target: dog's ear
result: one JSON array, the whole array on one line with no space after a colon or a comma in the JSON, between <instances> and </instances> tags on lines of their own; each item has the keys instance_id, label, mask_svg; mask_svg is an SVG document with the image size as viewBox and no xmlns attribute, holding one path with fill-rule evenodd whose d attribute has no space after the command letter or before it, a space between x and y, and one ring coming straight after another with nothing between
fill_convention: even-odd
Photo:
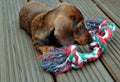
<instances>
[{"instance_id":1,"label":"dog's ear","mask_svg":"<svg viewBox=\"0 0 120 82\"><path fill-rule=\"evenodd\" d=\"M60 34L64 34L63 35L67 33L65 32L68 32L67 35L69 32L70 31L72 30L71 23L71 22L68 18L60 17L61 18L57 18L54 22L55 30L54 34L56 35Z\"/></svg>"},{"instance_id":2,"label":"dog's ear","mask_svg":"<svg viewBox=\"0 0 120 82\"><path fill-rule=\"evenodd\" d=\"M64 37L68 35L68 37L71 33L72 29L71 23L72 23L69 19L64 17L59 17L61 18L57 18L54 22L55 29L54 34L56 35L60 35L61 37L65 36Z\"/></svg>"},{"instance_id":3,"label":"dog's ear","mask_svg":"<svg viewBox=\"0 0 120 82\"><path fill-rule=\"evenodd\" d=\"M66 45L73 44L74 41L73 36L73 32L72 21L68 18L60 16L60 17L57 18L54 22L55 29L54 34L57 39L61 44L62 45Z\"/></svg>"}]
</instances>

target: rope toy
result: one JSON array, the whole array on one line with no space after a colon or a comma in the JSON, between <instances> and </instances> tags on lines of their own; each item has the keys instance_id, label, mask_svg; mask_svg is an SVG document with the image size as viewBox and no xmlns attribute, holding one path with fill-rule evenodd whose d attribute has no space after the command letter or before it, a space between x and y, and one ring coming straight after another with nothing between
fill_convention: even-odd
<instances>
[{"instance_id":1,"label":"rope toy","mask_svg":"<svg viewBox=\"0 0 120 82\"><path fill-rule=\"evenodd\" d=\"M109 42L110 42L114 34L115 29L116 25L109 20L106 20L104 21L99 18L95 18L97 19L90 19L86 20L85 24L87 29L91 33L93 41L92 39L92 41L89 45L89 47L92 51L89 53L82 53L78 52L78 46L76 45L71 45L67 47L57 48L52 49L49 53L43 53L43 55L40 55L40 62L42 67L47 71L52 72L56 74L62 73L67 71L73 68L74 69L80 69L83 65L83 63L89 61L93 61L97 59L98 59L99 56L106 51L108 41Z\"/></svg>"}]
</instances>

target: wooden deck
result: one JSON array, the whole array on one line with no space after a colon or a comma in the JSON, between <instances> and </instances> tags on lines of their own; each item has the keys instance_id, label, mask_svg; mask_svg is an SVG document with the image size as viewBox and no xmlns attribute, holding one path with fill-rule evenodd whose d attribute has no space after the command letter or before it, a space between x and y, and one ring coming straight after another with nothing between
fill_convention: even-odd
<instances>
[{"instance_id":1,"label":"wooden deck","mask_svg":"<svg viewBox=\"0 0 120 82\"><path fill-rule=\"evenodd\" d=\"M66 73L60 74L56 76L44 71L39 64L38 54L39 56L39 54L33 46L30 38L24 31L19 29L19 25L18 16L19 11L22 6L30 0L0 0L0 82L94 82L120 82L120 30L118 27L116 30L114 39L110 43L107 49L106 53L102 54L100 58L97 61L88 63L83 66L80 70L72 70ZM120 27L120 0L36 0L47 4L53 7L55 7L57 3L64 2L68 2L74 5L79 9L81 10L85 17L85 18L100 17L104 18L105 19L110 19ZM81 52L84 52L88 50L86 47L80 47Z\"/></svg>"}]
</instances>

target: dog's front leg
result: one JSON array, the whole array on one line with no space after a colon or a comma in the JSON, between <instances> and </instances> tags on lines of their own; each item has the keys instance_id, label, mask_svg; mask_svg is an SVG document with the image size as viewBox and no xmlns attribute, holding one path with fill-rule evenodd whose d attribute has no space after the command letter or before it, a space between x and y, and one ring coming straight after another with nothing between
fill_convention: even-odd
<instances>
[{"instance_id":1,"label":"dog's front leg","mask_svg":"<svg viewBox=\"0 0 120 82\"><path fill-rule=\"evenodd\" d=\"M38 51L43 52L49 52L53 47L54 46L45 45L43 46L39 46L37 49Z\"/></svg>"},{"instance_id":2,"label":"dog's front leg","mask_svg":"<svg viewBox=\"0 0 120 82\"><path fill-rule=\"evenodd\" d=\"M43 52L49 52L53 47L54 46L45 45L41 45L39 41L39 39L35 38L37 39L33 38L32 41L33 45L37 48L38 51L42 53Z\"/></svg>"}]
</instances>

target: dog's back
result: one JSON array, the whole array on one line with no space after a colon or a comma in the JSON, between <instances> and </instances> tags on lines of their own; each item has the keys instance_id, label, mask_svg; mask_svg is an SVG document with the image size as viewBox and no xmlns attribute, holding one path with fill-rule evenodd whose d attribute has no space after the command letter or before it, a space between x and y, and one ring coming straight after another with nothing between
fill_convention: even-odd
<instances>
[{"instance_id":1,"label":"dog's back","mask_svg":"<svg viewBox=\"0 0 120 82\"><path fill-rule=\"evenodd\" d=\"M42 3L39 3L35 1L32 1L28 3L23 6L20 11L19 16L19 20L20 28L24 29L25 31L31 35L31 23L35 16L41 13L43 13L51 9L50 7Z\"/></svg>"}]
</instances>

